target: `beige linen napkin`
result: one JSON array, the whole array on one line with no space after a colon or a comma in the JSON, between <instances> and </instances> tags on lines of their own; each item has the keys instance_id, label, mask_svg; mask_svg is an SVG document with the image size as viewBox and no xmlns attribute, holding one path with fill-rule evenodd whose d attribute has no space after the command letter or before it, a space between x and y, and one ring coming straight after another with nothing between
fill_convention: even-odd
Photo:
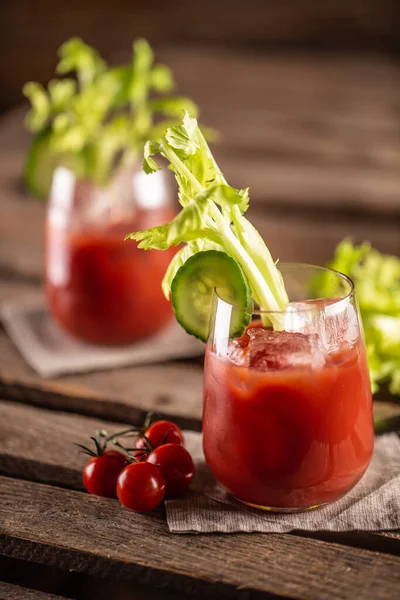
<instances>
[{"instance_id":1,"label":"beige linen napkin","mask_svg":"<svg viewBox=\"0 0 400 600\"><path fill-rule=\"evenodd\" d=\"M303 513L281 514L260 511L245 507L227 494L215 480L204 462L201 439L201 433L185 432L186 445L195 460L197 470L191 490L185 498L166 501L167 518L170 531L174 533L202 533L219 532L223 533L242 532L287 532L295 530L318 531L350 531L354 530L369 531L400 529L400 439L394 432L377 438L372 462L362 480L342 499L324 507Z\"/></svg>"},{"instance_id":2,"label":"beige linen napkin","mask_svg":"<svg viewBox=\"0 0 400 600\"><path fill-rule=\"evenodd\" d=\"M10 301L2 305L0 313L4 326L10 337L30 366L43 377L51 377L64 374L107 369L124 366L158 362L181 358L187 358L202 355L204 351L204 344L185 333L175 320L157 335L128 346L115 347L94 345L78 341L60 329L47 312L42 295L34 296Z\"/></svg>"}]
</instances>

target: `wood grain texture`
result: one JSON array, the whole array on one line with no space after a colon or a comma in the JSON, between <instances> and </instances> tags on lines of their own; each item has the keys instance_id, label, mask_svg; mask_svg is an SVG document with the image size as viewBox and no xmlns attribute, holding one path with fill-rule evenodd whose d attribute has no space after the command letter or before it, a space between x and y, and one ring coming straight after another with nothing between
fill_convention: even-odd
<instances>
[{"instance_id":1,"label":"wood grain texture","mask_svg":"<svg viewBox=\"0 0 400 600\"><path fill-rule=\"evenodd\" d=\"M29 589L8 583L0 582L0 600L64 600L59 596L57 596L34 590Z\"/></svg>"},{"instance_id":2,"label":"wood grain texture","mask_svg":"<svg viewBox=\"0 0 400 600\"><path fill-rule=\"evenodd\" d=\"M82 478L82 469L89 457L81 452L74 444L92 445L90 438L97 431L105 429L111 434L126 428L126 424L119 424L102 421L95 419L56 411L52 411L0 401L0 472L10 475L45 483L78 489L83 489Z\"/></svg>"},{"instance_id":3,"label":"wood grain texture","mask_svg":"<svg viewBox=\"0 0 400 600\"><path fill-rule=\"evenodd\" d=\"M107 48L124 41L131 42L131 36L139 34L143 36L154 34L155 40L195 40L227 42L258 41L268 43L268 41L307 42L318 41L323 46L341 48L347 43L354 47L363 40L370 43L375 39L382 44L387 43L395 35L397 23L393 23L395 4L390 0L355 0L350 4L344 0L325 0L323 7L309 0L288 0L283 4L269 0L249 0L245 8L238 0L221 0L217 5L209 0L204 0L203 11L196 11L196 18L183 1L172 0L167 9L162 0L153 0L150 7L139 0L115 0L113 19L110 19L109 5L103 0L70 1L57 12L49 0L38 0L34 12L28 0L14 0L13 4L4 6L14 38L14 48L28 48L33 41L38 40L40 48L51 46L62 32L72 27L76 28L75 35L89 34ZM91 26L95 17L98 26L95 30ZM11 39L7 38L2 43L10 43ZM208 18L211 11L214 19ZM54 29L49 31L51 23ZM57 23L56 16L60 17Z\"/></svg>"},{"instance_id":4,"label":"wood grain texture","mask_svg":"<svg viewBox=\"0 0 400 600\"><path fill-rule=\"evenodd\" d=\"M176 600L176 596L173 591L153 588L151 584L141 585L109 578L92 577L83 573L69 571L34 562L24 561L0 555L0 572L7 581L6 585L22 586L14 592L19 594L15 600L23 600L25 588L32 593L44 594L44 599L47 599L46 593L52 598L51 594L55 594L54 598L58 600L65 597L72 598L76 600ZM181 595L179 600L193 600L193 596ZM4 598L0 595L0 600L9 600L8 597Z\"/></svg>"},{"instance_id":5,"label":"wood grain texture","mask_svg":"<svg viewBox=\"0 0 400 600\"><path fill-rule=\"evenodd\" d=\"M168 415L185 427L199 428L202 406L202 367L180 363L172 363L114 369L110 371L96 372L45 380L34 373L27 365L4 331L0 331L0 396L22 402L26 402L56 409L85 414L95 417L134 424L140 423L148 411Z\"/></svg>"},{"instance_id":6,"label":"wood grain texture","mask_svg":"<svg viewBox=\"0 0 400 600\"><path fill-rule=\"evenodd\" d=\"M142 423L145 415L149 410L168 416L184 427L199 430L201 426L202 405L203 372L201 366L178 363L122 368L109 371L95 372L44 380L33 372L16 349L4 331L0 331L0 397L21 403L82 414L107 420L135 424ZM382 401L374 403L377 418L384 418L397 415L400 411L398 403L392 398L383 394ZM7 295L11 293L9 286L6 290ZM18 283L14 289L21 289Z\"/></svg>"},{"instance_id":7,"label":"wood grain texture","mask_svg":"<svg viewBox=\"0 0 400 600\"><path fill-rule=\"evenodd\" d=\"M44 380L29 367L0 325L0 396L25 403L85 414L91 416L134 424L141 423L148 411L168 415L185 427L199 429L202 409L202 386L203 374L201 365L175 362L165 364L122 368L109 371L93 372ZM40 288L36 285L17 281L4 281L0 282L0 303L16 298L21 294L37 294Z\"/></svg>"},{"instance_id":8,"label":"wood grain texture","mask_svg":"<svg viewBox=\"0 0 400 600\"><path fill-rule=\"evenodd\" d=\"M380 552L400 556L400 532L365 532L358 531L354 532L296 532L296 535L303 537L308 537L331 543L339 544L356 548L362 548L376 552Z\"/></svg>"},{"instance_id":9,"label":"wood grain texture","mask_svg":"<svg viewBox=\"0 0 400 600\"><path fill-rule=\"evenodd\" d=\"M331 260L336 245L344 238L350 236L356 241L367 239L382 252L400 254L400 227L395 216L383 221L376 217L369 218L362 214L343 215L335 209L333 203L330 211L304 209L304 207L289 207L278 202L274 209L266 207L262 209L258 207L250 209L248 215L266 241L273 255L284 261L308 262L314 264L323 264ZM3 279L14 280L22 279L36 283L40 281L43 271L44 257L42 236L44 217L44 206L36 201L30 201L22 197L18 200L8 196L2 200L0 190L0 275Z\"/></svg>"},{"instance_id":10,"label":"wood grain texture","mask_svg":"<svg viewBox=\"0 0 400 600\"><path fill-rule=\"evenodd\" d=\"M196 98L201 107L203 121L218 128L223 136L216 148L217 156L229 178L237 179L237 185L250 185L253 202L276 201L315 205L338 201L342 209L353 206L380 212L398 208L396 194L399 184L400 145L397 100L400 89L400 61L390 60L374 55L335 55L321 56L314 53L285 52L268 54L257 52L237 53L221 50L216 53L214 49L165 47L160 50L160 58L170 64L183 91ZM20 118L14 122L12 149L14 153L6 152L8 138L0 133L0 144L4 149L6 164L20 163L15 168L19 169L28 138ZM129 56L121 56L118 60L127 60ZM16 151L19 144L19 161ZM11 174L7 168L9 182Z\"/></svg>"},{"instance_id":11,"label":"wood grain texture","mask_svg":"<svg viewBox=\"0 0 400 600\"><path fill-rule=\"evenodd\" d=\"M88 459L86 455L80 453L74 444L91 445L90 438L96 431L106 429L110 434L126 428L126 424L118 424L78 415L18 404L0 400L0 473L44 483L58 485L75 489L82 489L81 471ZM393 403L375 403L375 416L400 414L400 406Z\"/></svg>"},{"instance_id":12,"label":"wood grain texture","mask_svg":"<svg viewBox=\"0 0 400 600\"><path fill-rule=\"evenodd\" d=\"M396 100L400 91L400 72L397 63L373 62L322 61L289 57L262 59L255 57L210 56L205 54L171 52L165 56L188 81L184 89L189 93L193 90L204 108L204 121L220 127L223 137L215 152L223 169L234 185L251 187L252 207L249 215L266 239L273 254L283 260L322 263L330 259L336 244L347 235L359 240L368 239L382 251L400 254L400 122L398 118ZM38 282L43 272L43 228L45 207L43 203L27 198L23 192L20 179L29 136L23 131L23 112L19 108L0 120L0 275L9 279L23 277ZM254 93L245 93L246 84L254 86ZM235 68L243 72L243 77L235 77ZM219 75L227 72L227 80ZM371 91L363 89L371 84ZM210 81L206 74L211 69Z\"/></svg>"},{"instance_id":13,"label":"wood grain texture","mask_svg":"<svg viewBox=\"0 0 400 600\"><path fill-rule=\"evenodd\" d=\"M238 185L243 185L242 177L247 176L246 185L250 185L253 200L273 201L278 196L282 202L295 201L324 205L339 199L342 205L365 207L375 202L374 211L384 210L385 206L396 206L396 201L390 190L394 191L400 157L399 146L399 124L396 103L400 82L398 63L373 56L332 55L276 53L269 56L255 53L233 55L227 52L213 53L188 52L181 56L168 48L164 54L176 71L177 78L199 101L204 121L219 127L222 133L222 141L217 150L217 156L228 175L239 179ZM381 178L387 178L384 186Z\"/></svg>"},{"instance_id":14,"label":"wood grain texture","mask_svg":"<svg viewBox=\"0 0 400 600\"><path fill-rule=\"evenodd\" d=\"M394 217L390 222L365 218L361 215L345 216L334 211L326 214L298 209L293 210L280 206L270 213L256 208L249 210L249 217L267 241L272 253L283 261L307 262L314 264L323 264L331 260L336 244L344 238L350 236L356 241L367 239L381 251L400 255L400 227ZM6 199L3 203L0 197L0 276L5 280L23 281L38 283L42 275L44 258L42 236L44 208L40 203L24 199L14 202Z\"/></svg>"},{"instance_id":15,"label":"wood grain texture","mask_svg":"<svg viewBox=\"0 0 400 600\"><path fill-rule=\"evenodd\" d=\"M6 279L0 275L0 306L4 303L20 297L25 295L27 296L34 293L40 292L40 286L27 282L24 280L13 281L12 279ZM1 327L1 321L0 324Z\"/></svg>"},{"instance_id":16,"label":"wood grain texture","mask_svg":"<svg viewBox=\"0 0 400 600\"><path fill-rule=\"evenodd\" d=\"M219 597L248 598L282 597L312 600L353 600L356 589L358 600L396 600L400 583L400 558L378 553L330 544L311 539L285 535L237 534L226 536L199 536L170 535L163 519L156 515L138 515L121 508L116 501L101 499L77 492L0 477L2 532L0 536L0 549L2 554L102 576L141 581L151 580L153 584L163 585L186 591L219 593ZM112 522L112 528L105 525Z\"/></svg>"},{"instance_id":17,"label":"wood grain texture","mask_svg":"<svg viewBox=\"0 0 400 600\"><path fill-rule=\"evenodd\" d=\"M73 443L88 444L89 438L96 430L105 429L111 433L121 429L125 426L119 425L90 418L26 406L0 401L0 473L42 483L82 490L82 469L88 457L79 453ZM341 544L383 552L400 556L400 534L395 532L382 533L362 532L330 533L318 532L308 533L302 532L297 535ZM400 407L389 403L378 403L378 414L397 411L400 415Z\"/></svg>"},{"instance_id":18,"label":"wood grain texture","mask_svg":"<svg viewBox=\"0 0 400 600\"><path fill-rule=\"evenodd\" d=\"M193 10L189 3L179 0L172 0L167 4L161 0L153 0L149 3L142 0L116 0L111 7L105 0L73 0L57 7L48 0L36 0L34 9L30 0L14 0L0 3L0 57L6 57L0 64L1 108L19 100L23 83L32 79L47 80L53 75L57 48L67 37L80 36L97 47L109 58L117 52L129 49L133 39L138 36L147 37L154 45L179 44L188 50L194 43L206 49L211 45L215 54L227 47L237 49L254 48L266 52L273 48L310 46L316 48L343 49L394 50L399 48L399 9L395 0L324 0L323 4L310 0L287 0L280 2L273 0L250 0L245 4L239 0L203 0L202 10Z\"/></svg>"}]
</instances>

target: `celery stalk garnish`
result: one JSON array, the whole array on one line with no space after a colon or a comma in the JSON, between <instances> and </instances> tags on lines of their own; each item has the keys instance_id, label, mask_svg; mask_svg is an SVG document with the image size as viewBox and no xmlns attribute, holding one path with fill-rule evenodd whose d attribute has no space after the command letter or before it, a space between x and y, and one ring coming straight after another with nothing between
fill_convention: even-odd
<instances>
[{"instance_id":1,"label":"celery stalk garnish","mask_svg":"<svg viewBox=\"0 0 400 600\"><path fill-rule=\"evenodd\" d=\"M170 298L172 282L178 270L190 257L198 252L212 249L226 252L239 263L251 287L254 299L262 310L273 311L283 311L289 303L281 275L268 249L257 230L244 216L249 204L249 196L248 189L236 189L228 184L214 158L196 120L186 112L182 124L168 129L162 137L155 141L148 141L145 147L143 167L148 175L160 169L153 156L159 154L168 160L170 169L174 171L179 190L178 195L182 210L169 224L130 234L126 237L139 242L139 248L164 250L172 246L187 243L178 252L169 265L162 284L165 297ZM268 316L275 328L282 327L282 320L277 314Z\"/></svg>"}]
</instances>

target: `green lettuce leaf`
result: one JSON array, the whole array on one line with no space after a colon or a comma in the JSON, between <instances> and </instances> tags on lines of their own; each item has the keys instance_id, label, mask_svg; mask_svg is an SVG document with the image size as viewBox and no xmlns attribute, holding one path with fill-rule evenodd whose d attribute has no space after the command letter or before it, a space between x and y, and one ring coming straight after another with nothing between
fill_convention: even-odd
<instances>
[{"instance_id":1,"label":"green lettuce leaf","mask_svg":"<svg viewBox=\"0 0 400 600\"><path fill-rule=\"evenodd\" d=\"M350 240L345 240L339 244L336 250L334 259L329 266L349 276L354 282L365 333L372 388L374 392L378 390L381 383L386 382L391 393L400 395L400 258L394 256L382 254L366 242L354 246ZM330 290L326 288L327 283L319 289L320 294L328 296Z\"/></svg>"}]
</instances>

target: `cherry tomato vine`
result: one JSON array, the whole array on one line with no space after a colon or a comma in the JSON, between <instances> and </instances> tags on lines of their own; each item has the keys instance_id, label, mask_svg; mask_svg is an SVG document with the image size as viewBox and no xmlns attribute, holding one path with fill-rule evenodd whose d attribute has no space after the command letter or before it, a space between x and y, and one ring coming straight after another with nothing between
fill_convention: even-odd
<instances>
[{"instance_id":1,"label":"cherry tomato vine","mask_svg":"<svg viewBox=\"0 0 400 600\"><path fill-rule=\"evenodd\" d=\"M195 468L193 460L184 445L184 437L180 428L171 421L159 419L152 422L154 415L150 414L146 417L143 427L131 427L109 435L105 430L98 431L92 438L93 447L76 444L81 451L89 455L90 459L83 469L83 484L88 493L109 498L118 498L121 504L137 512L146 512L159 506L165 497L181 496L188 488L192 480ZM135 438L133 445L126 445L131 437Z\"/></svg>"}]
</instances>

